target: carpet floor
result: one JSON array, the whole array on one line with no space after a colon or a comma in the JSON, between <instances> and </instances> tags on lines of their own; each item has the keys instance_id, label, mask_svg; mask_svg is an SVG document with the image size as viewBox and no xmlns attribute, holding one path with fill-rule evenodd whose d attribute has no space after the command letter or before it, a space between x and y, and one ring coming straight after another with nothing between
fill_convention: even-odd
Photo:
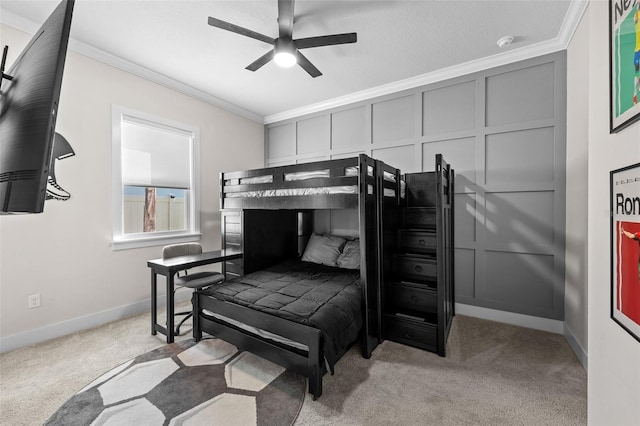
<instances>
[{"instance_id":1,"label":"carpet floor","mask_svg":"<svg viewBox=\"0 0 640 426\"><path fill-rule=\"evenodd\" d=\"M307 394L295 425L485 425L508 424L531 425L583 425L587 423L587 375L563 336L464 316L456 316L449 339L446 359L425 351L388 341L383 342L368 360L362 358L357 344L336 364L335 375L324 377L322 398L315 401ZM74 394L105 372L139 355L165 345L163 337L149 335L149 314L143 314L79 333L0 355L0 425L41 425ZM190 339L187 326L178 340Z\"/></svg>"}]
</instances>

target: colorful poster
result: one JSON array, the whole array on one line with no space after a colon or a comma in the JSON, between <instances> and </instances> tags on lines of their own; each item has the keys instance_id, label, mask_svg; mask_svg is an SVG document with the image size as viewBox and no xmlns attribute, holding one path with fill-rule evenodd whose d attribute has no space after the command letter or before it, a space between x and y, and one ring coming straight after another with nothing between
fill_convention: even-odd
<instances>
[{"instance_id":1,"label":"colorful poster","mask_svg":"<svg viewBox=\"0 0 640 426\"><path fill-rule=\"evenodd\" d=\"M618 132L640 118L640 0L610 0L610 81L611 103L610 107L611 123L611 132Z\"/></svg>"},{"instance_id":2,"label":"colorful poster","mask_svg":"<svg viewBox=\"0 0 640 426\"><path fill-rule=\"evenodd\" d=\"M612 250L611 317L640 342L640 164L627 167L611 172L611 208L612 214L611 229Z\"/></svg>"}]
</instances>

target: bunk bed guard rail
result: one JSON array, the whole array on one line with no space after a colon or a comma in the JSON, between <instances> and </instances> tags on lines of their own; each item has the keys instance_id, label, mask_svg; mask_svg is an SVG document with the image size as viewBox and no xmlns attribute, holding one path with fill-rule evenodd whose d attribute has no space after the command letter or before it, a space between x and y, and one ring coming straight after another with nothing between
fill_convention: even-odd
<instances>
[{"instance_id":1,"label":"bunk bed guard rail","mask_svg":"<svg viewBox=\"0 0 640 426\"><path fill-rule=\"evenodd\" d=\"M274 209L334 209L357 208L359 196L362 190L369 194L373 194L376 175L375 161L362 153L359 157L355 157L259 169L220 173L220 209L236 209L251 208ZM382 175L387 184L384 189L384 197L396 197L398 174L386 170ZM361 173L359 164L367 164L365 173Z\"/></svg>"}]
</instances>

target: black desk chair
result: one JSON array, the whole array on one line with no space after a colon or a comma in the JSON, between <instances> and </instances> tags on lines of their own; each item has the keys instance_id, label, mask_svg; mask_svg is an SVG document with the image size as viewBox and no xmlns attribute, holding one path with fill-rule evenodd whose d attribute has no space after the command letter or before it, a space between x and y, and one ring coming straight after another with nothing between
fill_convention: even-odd
<instances>
[{"instance_id":1,"label":"black desk chair","mask_svg":"<svg viewBox=\"0 0 640 426\"><path fill-rule=\"evenodd\" d=\"M202 289L221 282L224 280L224 275L217 272L200 272L188 274L186 270L178 273L174 279L175 290L180 287L185 287L193 289ZM165 246L161 254L164 260L179 256L202 254L202 246L198 243L184 243ZM180 335L180 328L183 323L193 315L192 311L177 312L173 315L177 316L186 315L177 325L175 331L175 335Z\"/></svg>"}]
</instances>

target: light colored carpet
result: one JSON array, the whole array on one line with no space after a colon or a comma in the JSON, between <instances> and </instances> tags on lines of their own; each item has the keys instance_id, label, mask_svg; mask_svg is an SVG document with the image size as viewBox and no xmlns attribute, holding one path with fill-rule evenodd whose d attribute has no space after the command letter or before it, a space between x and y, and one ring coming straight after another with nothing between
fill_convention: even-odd
<instances>
[{"instance_id":1,"label":"light colored carpet","mask_svg":"<svg viewBox=\"0 0 640 426\"><path fill-rule=\"evenodd\" d=\"M465 425L515 424L528 425L586 425L587 397L587 380L585 371L571 350L563 336L464 316L455 316L446 359L425 351L386 341L375 350L370 360L363 359L356 344L336 365L334 376L325 375L323 396L316 401L307 396L295 425ZM69 398L101 374L130 359L165 344L162 335L151 336L149 314L143 314L80 333L0 355L0 425L40 425ZM189 327L185 327L186 336L180 338L189 338Z\"/></svg>"},{"instance_id":2,"label":"light colored carpet","mask_svg":"<svg viewBox=\"0 0 640 426\"><path fill-rule=\"evenodd\" d=\"M339 425L585 425L587 421L587 374L563 336L464 316L456 316L447 347L448 351L446 358L424 351L388 341L383 342L374 352L370 360L363 359L354 347L337 363L334 376L325 376L323 396L316 403L306 401L295 425L331 424Z\"/></svg>"}]
</instances>

